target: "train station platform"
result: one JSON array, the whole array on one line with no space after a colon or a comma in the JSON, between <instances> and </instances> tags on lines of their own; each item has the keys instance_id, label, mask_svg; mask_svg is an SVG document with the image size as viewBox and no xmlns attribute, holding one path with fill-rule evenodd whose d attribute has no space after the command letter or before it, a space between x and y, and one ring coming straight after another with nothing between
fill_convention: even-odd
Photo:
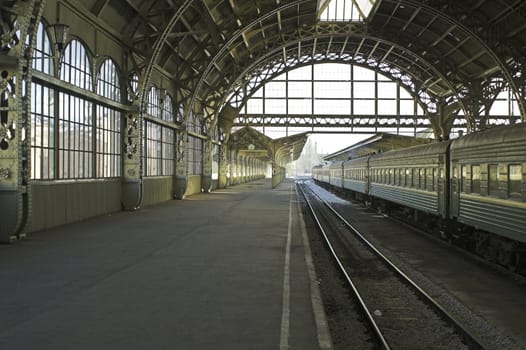
<instances>
[{"instance_id":1,"label":"train station platform","mask_svg":"<svg viewBox=\"0 0 526 350\"><path fill-rule=\"evenodd\" d=\"M142 349L244 349L332 349L314 272L310 259L310 251L292 180L286 181L273 190L268 179L240 185L211 193L194 195L183 201L171 201L134 212L122 212L32 234L27 240L0 246L0 349L20 350L25 349Z\"/></svg>"}]
</instances>

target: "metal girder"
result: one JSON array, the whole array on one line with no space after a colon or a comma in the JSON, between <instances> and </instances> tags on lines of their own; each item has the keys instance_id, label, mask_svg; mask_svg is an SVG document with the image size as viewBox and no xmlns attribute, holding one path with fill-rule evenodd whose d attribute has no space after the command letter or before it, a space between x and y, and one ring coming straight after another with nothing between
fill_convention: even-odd
<instances>
[{"instance_id":1,"label":"metal girder","mask_svg":"<svg viewBox=\"0 0 526 350\"><path fill-rule=\"evenodd\" d=\"M412 131L416 129L425 129L433 126L429 118L422 116L403 115L399 116L373 115L355 115L351 116L339 115L287 115L265 114L240 114L234 119L233 126L269 127L299 128L302 130L318 131L330 128L346 129L350 132L357 133L374 133L388 129L393 130L397 133L401 130ZM506 115L487 117L497 124L506 124L510 122L510 117ZM453 124L457 128L465 128L469 129L469 124L465 121L458 121Z\"/></svg>"},{"instance_id":2,"label":"metal girder","mask_svg":"<svg viewBox=\"0 0 526 350\"><path fill-rule=\"evenodd\" d=\"M201 103L219 108L226 101L216 96L229 94L237 80L244 85L248 79L238 79L251 63L266 58L271 63L281 64L294 57L299 57L308 48L312 57L323 55L343 59L353 48L355 56L360 56L367 65L372 61L391 72L400 71L402 75L411 75L421 100L442 98L460 104L467 118L480 118L469 114L477 108L466 108L461 104L478 99L472 82L479 81L486 85L495 78L502 77L515 94L522 116L526 118L525 108L526 84L526 45L523 34L526 30L526 4L519 0L482 1L478 0L453 1L447 0L378 0L364 25L369 36L380 40L373 43L368 39L352 42L346 38L340 41L329 33L340 25L336 23L321 25L316 19L328 1L318 2L303 0L260 0L253 2L234 0L148 0L144 1L132 0L111 1L107 0L92 0L87 10L112 25L108 20L115 13L133 17L126 27L115 27L129 45L130 57L141 76L141 91L148 86L152 69L157 68L176 82L178 99L189 111ZM281 59L266 53L277 47L281 48ZM479 106L491 101L493 97L479 96ZM297 54L291 55L288 51L292 44L296 46ZM424 67L433 66L440 75ZM305 41L315 33L312 43ZM408 47L407 55L401 48Z\"/></svg>"},{"instance_id":3,"label":"metal girder","mask_svg":"<svg viewBox=\"0 0 526 350\"><path fill-rule=\"evenodd\" d=\"M466 36L472 37L477 47L477 52L483 52L492 60L494 67L498 67L498 70L486 68L482 70L492 75L478 76L479 78L493 79L498 72L505 79L512 90L516 94L521 116L526 121L526 103L519 87L519 81L515 78L509 62L505 62L512 57L501 57L499 53L502 47L502 40L506 35L505 31L500 32L495 29L495 24L479 15L474 15L473 9L468 6L473 5L473 1L462 1L454 2L442 0L431 1L425 5L414 0L384 0L384 3L402 3L406 6L421 7L435 16L444 20L457 27ZM513 16L522 16L522 20L526 20L526 7L524 7L524 2L520 3L516 0L511 0L511 6L505 5L510 3L510 0L502 0L497 6L502 9L494 18L504 19ZM482 8L485 6L495 6L495 2L479 2L475 6ZM467 76L467 79L474 78Z\"/></svg>"}]
</instances>

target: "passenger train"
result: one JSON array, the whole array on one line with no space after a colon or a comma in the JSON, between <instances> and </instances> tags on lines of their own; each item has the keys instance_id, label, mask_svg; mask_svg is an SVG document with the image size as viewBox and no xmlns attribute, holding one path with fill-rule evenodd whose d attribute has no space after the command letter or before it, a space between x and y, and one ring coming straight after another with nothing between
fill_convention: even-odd
<instances>
[{"instance_id":1,"label":"passenger train","mask_svg":"<svg viewBox=\"0 0 526 350\"><path fill-rule=\"evenodd\" d=\"M509 126L501 126L470 134L457 139L394 150L316 167L312 171L313 179L319 184L350 195L383 212L392 212L396 211L438 233L442 237L469 249L486 258L514 270L525 268L526 262L526 123Z\"/></svg>"}]
</instances>

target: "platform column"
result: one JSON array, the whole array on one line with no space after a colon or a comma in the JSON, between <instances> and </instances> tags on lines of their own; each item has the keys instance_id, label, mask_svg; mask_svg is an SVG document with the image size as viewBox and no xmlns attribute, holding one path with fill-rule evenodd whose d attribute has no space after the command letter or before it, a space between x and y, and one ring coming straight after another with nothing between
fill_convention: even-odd
<instances>
[{"instance_id":1,"label":"platform column","mask_svg":"<svg viewBox=\"0 0 526 350\"><path fill-rule=\"evenodd\" d=\"M212 187L212 156L213 146L212 141L209 137L207 140L203 140L202 161L201 189L202 192L210 192Z\"/></svg>"},{"instance_id":2,"label":"platform column","mask_svg":"<svg viewBox=\"0 0 526 350\"><path fill-rule=\"evenodd\" d=\"M173 185L173 195L175 199L184 199L185 197L187 186L187 156L186 152L187 148L188 136L186 130L182 130L177 133L177 140L176 159L175 166L176 168Z\"/></svg>"},{"instance_id":3,"label":"platform column","mask_svg":"<svg viewBox=\"0 0 526 350\"><path fill-rule=\"evenodd\" d=\"M240 183L245 183L246 181L246 160L244 156L239 156L240 172Z\"/></svg>"},{"instance_id":4,"label":"platform column","mask_svg":"<svg viewBox=\"0 0 526 350\"><path fill-rule=\"evenodd\" d=\"M227 166L228 168L227 159L227 153L228 151L226 143L222 143L219 147L219 159L218 180L218 188L226 188L227 186Z\"/></svg>"},{"instance_id":5,"label":"platform column","mask_svg":"<svg viewBox=\"0 0 526 350\"><path fill-rule=\"evenodd\" d=\"M237 161L237 152L232 150L230 154L230 160L231 158L230 167L230 185L236 185L237 183L237 171L238 166Z\"/></svg>"},{"instance_id":6,"label":"platform column","mask_svg":"<svg viewBox=\"0 0 526 350\"><path fill-rule=\"evenodd\" d=\"M15 239L23 237L23 229L31 213L31 188L29 184L31 156L31 124L30 117L32 69L28 68L33 64L31 59L37 30L45 3L43 0L21 1L13 8L16 12L16 24L11 25L6 22L0 42L3 49L0 53L0 242L8 243ZM27 46L25 38L30 38Z\"/></svg>"},{"instance_id":7,"label":"platform column","mask_svg":"<svg viewBox=\"0 0 526 350\"><path fill-rule=\"evenodd\" d=\"M282 167L273 162L272 165L272 188L274 188L278 186L282 181Z\"/></svg>"},{"instance_id":8,"label":"platform column","mask_svg":"<svg viewBox=\"0 0 526 350\"><path fill-rule=\"evenodd\" d=\"M24 147L20 132L14 127L22 122L21 104L21 99L17 97L21 91L13 84L20 79L16 67L13 69L8 69L4 66L1 72L2 76L2 82L0 102L0 210L0 242L7 243L16 239L18 234L21 230L24 223L25 206L27 203L27 195L24 193L27 188L27 182L24 178L23 165L23 154L27 154L27 141Z\"/></svg>"},{"instance_id":9,"label":"platform column","mask_svg":"<svg viewBox=\"0 0 526 350\"><path fill-rule=\"evenodd\" d=\"M136 210L140 205L142 194L142 180L140 159L141 149L141 144L140 140L142 131L141 130L140 113L127 113L124 120L125 125L124 128L125 133L124 142L124 157L122 187L121 201L122 207L126 210Z\"/></svg>"}]
</instances>

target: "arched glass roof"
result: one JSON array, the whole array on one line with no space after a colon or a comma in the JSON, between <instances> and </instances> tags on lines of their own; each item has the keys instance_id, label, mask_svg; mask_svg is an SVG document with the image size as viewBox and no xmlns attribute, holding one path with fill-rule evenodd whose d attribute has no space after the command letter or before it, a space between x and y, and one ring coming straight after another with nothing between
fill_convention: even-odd
<instances>
[{"instance_id":1,"label":"arched glass roof","mask_svg":"<svg viewBox=\"0 0 526 350\"><path fill-rule=\"evenodd\" d=\"M338 128L342 131L361 133L389 132L413 134L431 127L422 107L400 82L394 81L374 70L347 63L319 63L304 66L282 73L258 88L241 108L239 116L234 120L234 125L240 126L248 124L257 127L264 127L268 130L290 128L294 133L307 131L322 132L330 128ZM394 124L394 119L400 122Z\"/></svg>"}]
</instances>

